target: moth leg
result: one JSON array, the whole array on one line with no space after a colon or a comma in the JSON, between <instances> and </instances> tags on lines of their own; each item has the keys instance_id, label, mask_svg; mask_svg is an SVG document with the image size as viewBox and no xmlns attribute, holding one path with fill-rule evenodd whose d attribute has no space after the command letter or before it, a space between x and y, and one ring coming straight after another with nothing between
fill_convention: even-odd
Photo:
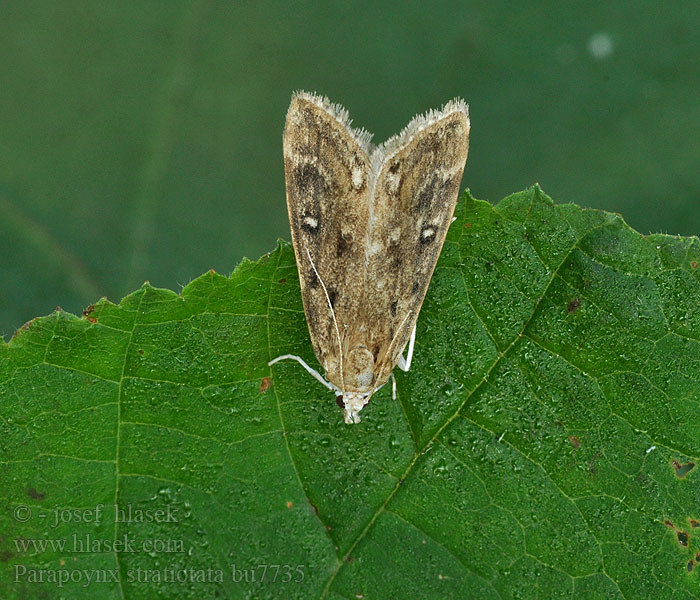
<instances>
[{"instance_id":1,"label":"moth leg","mask_svg":"<svg viewBox=\"0 0 700 600\"><path fill-rule=\"evenodd\" d=\"M416 333L416 327L415 324L409 341L407 355L405 360L402 353L400 356L397 365L400 369L406 372L410 369L414 348L415 339Z\"/></svg>"},{"instance_id":2,"label":"moth leg","mask_svg":"<svg viewBox=\"0 0 700 600\"><path fill-rule=\"evenodd\" d=\"M282 355L268 362L268 367L284 359L292 359L297 361L312 376L330 390L335 391L340 391L337 387L325 380L316 370L312 368L300 357L296 355L286 354L287 355Z\"/></svg>"},{"instance_id":3,"label":"moth leg","mask_svg":"<svg viewBox=\"0 0 700 600\"><path fill-rule=\"evenodd\" d=\"M396 401L396 380L392 370L390 374L390 378L392 382L392 399ZM386 383L386 382L381 385L375 388L372 392L372 394L373 394L379 391Z\"/></svg>"}]
</instances>

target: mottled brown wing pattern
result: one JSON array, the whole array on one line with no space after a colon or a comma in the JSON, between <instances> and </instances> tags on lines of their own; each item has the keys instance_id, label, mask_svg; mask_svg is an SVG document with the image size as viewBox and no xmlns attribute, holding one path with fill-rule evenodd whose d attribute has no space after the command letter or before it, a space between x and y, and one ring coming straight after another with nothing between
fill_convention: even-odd
<instances>
[{"instance_id":1,"label":"mottled brown wing pattern","mask_svg":"<svg viewBox=\"0 0 700 600\"><path fill-rule=\"evenodd\" d=\"M469 121L464 104L458 104L452 112L446 111L435 121L428 120L413 133L377 149L383 153L381 163L375 159L376 176L368 236L366 270L361 313L367 324L367 343L375 357L375 385L381 385L387 380L409 339L416 321L453 215L468 149Z\"/></svg>"},{"instance_id":2,"label":"mottled brown wing pattern","mask_svg":"<svg viewBox=\"0 0 700 600\"><path fill-rule=\"evenodd\" d=\"M315 354L326 371L326 378L340 388L344 387L341 359L347 360L348 329L357 322L362 296L364 255L369 217L371 163L368 153L369 135L362 131L350 129L346 112L316 95L298 94L293 97L287 116L283 142L288 211L294 248L299 272L304 309ZM336 327L343 342L341 352ZM331 316L329 301L336 319Z\"/></svg>"},{"instance_id":3,"label":"mottled brown wing pattern","mask_svg":"<svg viewBox=\"0 0 700 600\"><path fill-rule=\"evenodd\" d=\"M324 368L327 381L298 355L283 355L270 361L270 365L287 358L295 359L325 386L341 394L347 423L359 422L359 413L375 391L387 381L411 335L453 215L468 148L469 122L466 104L458 98L439 110L414 118L402 132L379 147L371 147L369 133L351 128L346 110L322 97L301 91L292 97L284 134L284 155L288 210L307 323L316 356Z\"/></svg>"}]
</instances>

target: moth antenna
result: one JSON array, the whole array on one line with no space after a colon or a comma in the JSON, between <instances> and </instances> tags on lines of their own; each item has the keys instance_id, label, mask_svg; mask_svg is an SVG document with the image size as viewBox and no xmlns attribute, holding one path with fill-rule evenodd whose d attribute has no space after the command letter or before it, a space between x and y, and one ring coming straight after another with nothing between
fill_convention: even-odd
<instances>
[{"instance_id":1,"label":"moth antenna","mask_svg":"<svg viewBox=\"0 0 700 600\"><path fill-rule=\"evenodd\" d=\"M311 375L318 381L331 391L341 391L331 383L325 380L316 370L311 367L299 356L290 354L285 354L267 362L269 367L282 360L291 359L296 361Z\"/></svg>"},{"instance_id":2,"label":"moth antenna","mask_svg":"<svg viewBox=\"0 0 700 600\"><path fill-rule=\"evenodd\" d=\"M342 387L342 394L345 390L343 372L343 360L342 343L337 322L332 304L326 287L315 266L307 247L306 251L308 258L316 276L319 280L323 289L332 317L338 340L340 360L340 375Z\"/></svg>"}]
</instances>

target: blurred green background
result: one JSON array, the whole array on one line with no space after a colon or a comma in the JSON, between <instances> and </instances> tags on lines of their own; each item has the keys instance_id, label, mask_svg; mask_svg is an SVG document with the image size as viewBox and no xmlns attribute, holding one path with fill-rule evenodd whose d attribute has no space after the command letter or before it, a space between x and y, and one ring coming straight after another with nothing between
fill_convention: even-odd
<instances>
[{"instance_id":1,"label":"blurred green background","mask_svg":"<svg viewBox=\"0 0 700 600\"><path fill-rule=\"evenodd\" d=\"M26 320L52 311L56 305L77 313L103 295L116 302L144 281L175 290L211 267L227 275L244 255L254 258L273 248L277 237L288 237L280 138L291 91L300 88L317 91L348 107L355 124L375 132L380 142L403 127L413 115L460 95L470 103L472 130L469 158L463 182L479 198L495 202L538 181L555 200L620 212L639 232L700 233L700 3L694 2L377 2L226 2L29 0L1 3L0 18L0 332L6 338Z\"/></svg>"}]
</instances>

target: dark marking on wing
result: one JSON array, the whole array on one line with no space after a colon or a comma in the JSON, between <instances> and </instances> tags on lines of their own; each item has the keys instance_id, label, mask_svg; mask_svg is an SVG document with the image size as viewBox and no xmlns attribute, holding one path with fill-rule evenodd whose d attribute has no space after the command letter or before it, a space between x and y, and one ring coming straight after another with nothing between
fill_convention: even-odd
<instances>
[{"instance_id":1,"label":"dark marking on wing","mask_svg":"<svg viewBox=\"0 0 700 600\"><path fill-rule=\"evenodd\" d=\"M411 294L413 295L417 294L420 290L420 286L418 282L414 282L411 289Z\"/></svg>"},{"instance_id":2,"label":"dark marking on wing","mask_svg":"<svg viewBox=\"0 0 700 600\"><path fill-rule=\"evenodd\" d=\"M394 272L399 271L403 265L402 254L402 248L400 244L395 241L391 241L387 249L387 253L390 258L390 269Z\"/></svg>"},{"instance_id":3,"label":"dark marking on wing","mask_svg":"<svg viewBox=\"0 0 700 600\"><path fill-rule=\"evenodd\" d=\"M341 258L348 250L352 240L348 237L344 236L342 232L339 231L336 249L336 257Z\"/></svg>"},{"instance_id":4,"label":"dark marking on wing","mask_svg":"<svg viewBox=\"0 0 700 600\"><path fill-rule=\"evenodd\" d=\"M330 302L331 307L335 308L335 304L337 297L337 290L336 290L332 288L328 288L328 298Z\"/></svg>"},{"instance_id":5,"label":"dark marking on wing","mask_svg":"<svg viewBox=\"0 0 700 600\"><path fill-rule=\"evenodd\" d=\"M397 309L398 302L397 300L394 300L391 305L390 308L390 310L393 318L394 316L395 318Z\"/></svg>"},{"instance_id":6,"label":"dark marking on wing","mask_svg":"<svg viewBox=\"0 0 700 600\"><path fill-rule=\"evenodd\" d=\"M454 194L454 189L458 184L453 177L445 179L440 175L436 173L432 178L425 182L418 193L417 201L413 208L415 215L422 214L432 205L443 206Z\"/></svg>"},{"instance_id":7,"label":"dark marking on wing","mask_svg":"<svg viewBox=\"0 0 700 600\"><path fill-rule=\"evenodd\" d=\"M301 194L309 194L328 187L327 181L319 171L317 167L310 163L303 163L293 168L291 175L292 182L298 189Z\"/></svg>"},{"instance_id":8,"label":"dark marking on wing","mask_svg":"<svg viewBox=\"0 0 700 600\"><path fill-rule=\"evenodd\" d=\"M309 285L312 289L316 289L317 288L319 284L319 280L313 268L309 268L309 273L307 277L309 284Z\"/></svg>"},{"instance_id":9,"label":"dark marking on wing","mask_svg":"<svg viewBox=\"0 0 700 600\"><path fill-rule=\"evenodd\" d=\"M317 327L319 324L319 318L318 314L316 310L312 308L306 312L306 316L307 320L311 326Z\"/></svg>"},{"instance_id":10,"label":"dark marking on wing","mask_svg":"<svg viewBox=\"0 0 700 600\"><path fill-rule=\"evenodd\" d=\"M356 186L353 180L353 173L348 174L350 179L353 183L352 187L358 193L366 191L368 184L369 177L365 174L363 166L362 168L363 172L362 182L360 186ZM355 168L359 165L365 165L367 158L365 155L364 157L357 152L354 152L353 154L351 163L353 164L353 168Z\"/></svg>"}]
</instances>

